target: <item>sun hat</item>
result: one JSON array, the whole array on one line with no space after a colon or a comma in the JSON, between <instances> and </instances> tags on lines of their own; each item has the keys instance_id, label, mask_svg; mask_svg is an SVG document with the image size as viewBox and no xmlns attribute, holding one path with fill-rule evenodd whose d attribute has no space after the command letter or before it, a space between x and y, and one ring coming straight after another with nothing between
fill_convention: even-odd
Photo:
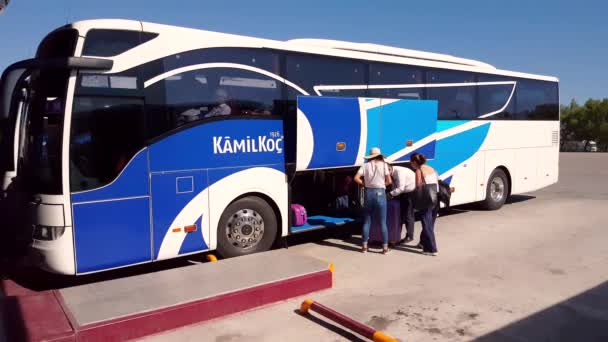
<instances>
[{"instance_id":1,"label":"sun hat","mask_svg":"<svg viewBox=\"0 0 608 342\"><path fill-rule=\"evenodd\" d=\"M369 155L364 157L365 159L370 160L368 159L373 159L379 156L382 156L383 160L385 158L382 154L380 148L376 147L372 147L369 152Z\"/></svg>"}]
</instances>

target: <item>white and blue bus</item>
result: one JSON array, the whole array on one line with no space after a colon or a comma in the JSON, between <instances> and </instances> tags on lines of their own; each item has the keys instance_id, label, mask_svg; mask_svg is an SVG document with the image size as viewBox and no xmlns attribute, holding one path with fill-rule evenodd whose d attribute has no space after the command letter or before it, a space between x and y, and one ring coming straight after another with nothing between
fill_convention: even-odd
<instances>
[{"instance_id":1,"label":"white and blue bus","mask_svg":"<svg viewBox=\"0 0 608 342\"><path fill-rule=\"evenodd\" d=\"M44 269L63 274L84 274L215 250L226 257L264 251L283 236L351 221L356 217L336 214L331 205L341 190L341 180L356 171L370 147L378 145L393 164L405 163L414 151L425 154L442 179L453 187L452 205L480 202L490 209L500 208L509 195L532 191L553 184L558 180L559 118L557 78L500 70L482 62L445 55L376 45L312 39L276 41L127 20L90 20L67 25L52 32L42 41L34 58L14 64L2 76L2 169L5 198L13 192L27 195L28 227L32 227L32 251ZM300 203L309 211L308 223L293 227L289 206Z\"/></svg>"}]
</instances>

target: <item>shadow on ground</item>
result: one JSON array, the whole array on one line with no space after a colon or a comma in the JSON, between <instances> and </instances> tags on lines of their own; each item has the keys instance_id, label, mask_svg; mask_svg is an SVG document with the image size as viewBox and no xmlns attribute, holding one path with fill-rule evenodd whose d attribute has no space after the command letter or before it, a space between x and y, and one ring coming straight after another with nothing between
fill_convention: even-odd
<instances>
[{"instance_id":1,"label":"shadow on ground","mask_svg":"<svg viewBox=\"0 0 608 342\"><path fill-rule=\"evenodd\" d=\"M24 229L18 227L15 218L19 216L15 208L9 208L1 201L3 216L0 222L0 277L10 280L24 288L36 292L73 286L160 271L176 267L181 267L191 265L195 262L201 262L205 259L203 254L137 266L94 274L75 277L51 274L29 267L24 267L21 262L30 240L25 238ZM308 243L316 243L320 245L356 252L360 251L360 238L361 228L360 224L347 224L347 225L293 235L285 238L283 243L277 243L276 248L286 247ZM479 209L475 204L441 209L439 223L442 216L456 215ZM514 195L507 201L507 205L523 202L535 198L534 196L520 195ZM407 252L418 252L407 248L397 248ZM339 239L345 243L335 243L329 239ZM0 291L4 290L0 286Z\"/></svg>"},{"instance_id":2,"label":"shadow on ground","mask_svg":"<svg viewBox=\"0 0 608 342\"><path fill-rule=\"evenodd\" d=\"M349 341L356 342L364 342L367 341L359 337L353 333L339 326L329 322L324 319L317 317L311 314L301 314L299 310L294 310L295 313L333 332Z\"/></svg>"},{"instance_id":3,"label":"shadow on ground","mask_svg":"<svg viewBox=\"0 0 608 342\"><path fill-rule=\"evenodd\" d=\"M513 195L509 197L509 198L506 202L506 204L513 204L523 202L537 198L535 197L537 196L525 195Z\"/></svg>"},{"instance_id":4,"label":"shadow on ground","mask_svg":"<svg viewBox=\"0 0 608 342\"><path fill-rule=\"evenodd\" d=\"M600 285L555 305L497 330L479 338L475 341L486 342L554 341L558 342L575 341L608 341L608 281Z\"/></svg>"}]
</instances>

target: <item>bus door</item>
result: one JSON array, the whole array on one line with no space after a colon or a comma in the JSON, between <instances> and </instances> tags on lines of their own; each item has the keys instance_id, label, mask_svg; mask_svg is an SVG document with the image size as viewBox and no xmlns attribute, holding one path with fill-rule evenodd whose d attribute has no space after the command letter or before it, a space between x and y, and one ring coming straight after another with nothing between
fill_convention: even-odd
<instances>
[{"instance_id":1,"label":"bus door","mask_svg":"<svg viewBox=\"0 0 608 342\"><path fill-rule=\"evenodd\" d=\"M298 101L297 124L297 158L296 163L298 171L323 168L335 168L361 165L371 147L380 147L384 155L392 162L406 161L413 152L420 152L432 160L435 156L435 134L437 121L437 102L425 100L404 100L368 98L327 97L299 96Z\"/></svg>"},{"instance_id":2,"label":"bus door","mask_svg":"<svg viewBox=\"0 0 608 342\"><path fill-rule=\"evenodd\" d=\"M143 99L128 97L90 96L80 95L75 98L71 117L69 167L71 196L77 272L82 273L114 268L139 263L152 261L151 242L149 171L149 148L144 145L141 131L143 116Z\"/></svg>"},{"instance_id":3,"label":"bus door","mask_svg":"<svg viewBox=\"0 0 608 342\"><path fill-rule=\"evenodd\" d=\"M7 71L1 78L0 87L0 171L2 178L2 186L1 190L5 191L12 182L12 178L16 176L16 169L17 147L19 143L19 138L21 115L25 98L25 89L21 92L20 81L26 70L24 67Z\"/></svg>"},{"instance_id":4,"label":"bus door","mask_svg":"<svg viewBox=\"0 0 608 342\"><path fill-rule=\"evenodd\" d=\"M148 180L148 151L147 147L136 154L128 163L117 178L108 185L90 191L76 192L71 194L74 231L77 273L84 273L151 261L151 252L150 243L151 237ZM72 166L71 173L82 172Z\"/></svg>"}]
</instances>

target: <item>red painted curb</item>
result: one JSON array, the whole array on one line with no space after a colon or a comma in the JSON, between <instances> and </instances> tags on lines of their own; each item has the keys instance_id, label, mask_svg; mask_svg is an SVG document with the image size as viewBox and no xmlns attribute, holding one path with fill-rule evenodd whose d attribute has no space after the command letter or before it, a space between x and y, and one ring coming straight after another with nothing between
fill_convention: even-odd
<instances>
[{"instance_id":1,"label":"red painted curb","mask_svg":"<svg viewBox=\"0 0 608 342\"><path fill-rule=\"evenodd\" d=\"M42 291L37 291L31 290L20 285L10 279L0 280L0 290L4 295L5 297L20 296L38 295L44 292Z\"/></svg>"},{"instance_id":2,"label":"red painted curb","mask_svg":"<svg viewBox=\"0 0 608 342\"><path fill-rule=\"evenodd\" d=\"M320 290L330 288L332 284L332 273L328 270L263 285L228 294L180 305L88 326L84 326L77 329L78 341L96 342L101 341L116 341L137 338L224 316Z\"/></svg>"},{"instance_id":3,"label":"red painted curb","mask_svg":"<svg viewBox=\"0 0 608 342\"><path fill-rule=\"evenodd\" d=\"M9 331L7 335L11 337L7 341L50 341L54 342L81 341L93 342L102 341L122 341L141 337L232 314L332 287L332 272L327 270L278 281L239 291L139 314L84 326L77 326L76 321L63 303L63 299L59 291L49 291L25 297L11 297L0 300L0 316L8 323Z\"/></svg>"},{"instance_id":4,"label":"red painted curb","mask_svg":"<svg viewBox=\"0 0 608 342\"><path fill-rule=\"evenodd\" d=\"M75 334L59 303L51 291L47 291L34 295L15 297L7 297L0 300L0 316L4 322L4 332L7 341L25 342L50 341L56 342L75 341Z\"/></svg>"}]
</instances>

